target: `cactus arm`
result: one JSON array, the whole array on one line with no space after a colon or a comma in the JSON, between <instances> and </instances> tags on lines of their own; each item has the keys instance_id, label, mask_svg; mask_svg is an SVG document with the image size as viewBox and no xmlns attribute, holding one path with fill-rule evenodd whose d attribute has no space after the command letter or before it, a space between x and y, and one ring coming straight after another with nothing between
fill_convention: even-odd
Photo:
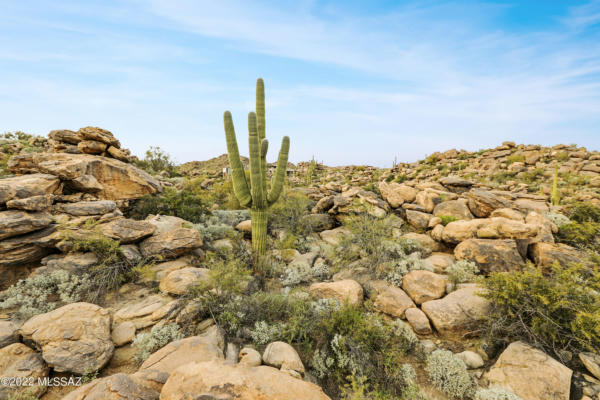
<instances>
[{"instance_id":1,"label":"cactus arm","mask_svg":"<svg viewBox=\"0 0 600 400\"><path fill-rule=\"evenodd\" d=\"M265 101L264 82L261 77L257 80L256 91L256 106L257 126L259 142L266 137L265 112Z\"/></svg>"},{"instance_id":2,"label":"cactus arm","mask_svg":"<svg viewBox=\"0 0 600 400\"><path fill-rule=\"evenodd\" d=\"M282 145L280 150L275 174L272 187L267 199L269 204L270 205L276 202L279 197L282 190L284 181L286 176L288 156L289 152L290 140L288 136L284 136L282 141Z\"/></svg>"},{"instance_id":3,"label":"cactus arm","mask_svg":"<svg viewBox=\"0 0 600 400\"><path fill-rule=\"evenodd\" d=\"M224 122L228 155L232 175L234 192L238 200L243 207L248 207L251 205L252 199L246 178L242 162L241 162L232 118L230 112L226 111L224 114Z\"/></svg>"},{"instance_id":4,"label":"cactus arm","mask_svg":"<svg viewBox=\"0 0 600 400\"><path fill-rule=\"evenodd\" d=\"M252 207L254 209L261 209L266 207L265 200L265 196L263 191L262 172L261 148L259 142L256 121L256 115L254 112L250 112L248 116L249 136L250 173L251 179L251 190L253 202Z\"/></svg>"}]
</instances>

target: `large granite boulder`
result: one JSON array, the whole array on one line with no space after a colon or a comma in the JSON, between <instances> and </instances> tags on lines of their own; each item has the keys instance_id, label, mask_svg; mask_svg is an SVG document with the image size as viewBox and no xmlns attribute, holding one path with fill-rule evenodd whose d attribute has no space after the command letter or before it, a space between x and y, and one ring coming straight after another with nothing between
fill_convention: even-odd
<instances>
[{"instance_id":1,"label":"large granite boulder","mask_svg":"<svg viewBox=\"0 0 600 400\"><path fill-rule=\"evenodd\" d=\"M202 238L199 232L195 230L186 228L179 228L163 233L155 235L141 242L140 246L140 250L143 256L148 257L157 256L163 259L173 259L198 248L203 245Z\"/></svg>"},{"instance_id":2,"label":"large granite boulder","mask_svg":"<svg viewBox=\"0 0 600 400\"><path fill-rule=\"evenodd\" d=\"M136 199L148 194L153 194L162 191L162 187L158 181L145 172L131 165L115 159L85 154L49 153L29 153L10 157L8 164L8 168L11 172L19 174L35 172L40 172L57 177L69 184L86 175L92 176L99 185L94 184L90 189L98 198L109 200L117 200ZM77 181L73 184L77 186Z\"/></svg>"},{"instance_id":3,"label":"large granite boulder","mask_svg":"<svg viewBox=\"0 0 600 400\"><path fill-rule=\"evenodd\" d=\"M490 387L497 387L510 390L524 400L569 400L572 371L568 368L543 352L534 348L524 342L515 342L510 344L485 376L489 382Z\"/></svg>"},{"instance_id":4,"label":"large granite boulder","mask_svg":"<svg viewBox=\"0 0 600 400\"><path fill-rule=\"evenodd\" d=\"M185 294L191 286L198 284L199 282L208 280L210 270L206 268L186 267L187 268L178 269L171 272L160 281L159 289L164 293L179 295Z\"/></svg>"},{"instance_id":5,"label":"large granite boulder","mask_svg":"<svg viewBox=\"0 0 600 400\"><path fill-rule=\"evenodd\" d=\"M449 216L454 217L460 220L468 220L473 219L473 216L467 205L467 199L462 199L452 200L446 201L436 205L433 211L433 215L438 217L445 216Z\"/></svg>"},{"instance_id":6,"label":"large granite boulder","mask_svg":"<svg viewBox=\"0 0 600 400\"><path fill-rule=\"evenodd\" d=\"M415 305L409 296L401 289L385 281L379 280L370 282L370 285L376 294L373 306L379 311L394 317L405 317L405 311L416 306Z\"/></svg>"},{"instance_id":7,"label":"large granite boulder","mask_svg":"<svg viewBox=\"0 0 600 400\"><path fill-rule=\"evenodd\" d=\"M62 400L153 400L158 400L160 396L159 390L162 385L156 385L159 387L153 387L135 375L137 374L129 375L122 373L118 373L107 377L96 379L80 387L66 395ZM166 376L162 378L166 381Z\"/></svg>"},{"instance_id":8,"label":"large granite boulder","mask_svg":"<svg viewBox=\"0 0 600 400\"><path fill-rule=\"evenodd\" d=\"M384 181L379 183L378 187L382 196L389 204L393 208L397 208L401 206L404 202L410 203L415 200L415 198L418 192L417 190L411 187L404 184L399 184L394 182L388 183Z\"/></svg>"},{"instance_id":9,"label":"large granite boulder","mask_svg":"<svg viewBox=\"0 0 600 400\"><path fill-rule=\"evenodd\" d=\"M483 273L487 273L505 271L509 271L521 269L526 265L518 250L516 242L508 239L504 240L482 239L469 239L461 243L455 248L454 253L457 260L466 260L475 262Z\"/></svg>"},{"instance_id":10,"label":"large granite boulder","mask_svg":"<svg viewBox=\"0 0 600 400\"><path fill-rule=\"evenodd\" d=\"M190 393L198 394L198 399L217 399L256 400L296 400L300 399L323 400L331 400L319 386L293 377L289 374L272 367L265 366L251 367L240 365L233 366L221 361L209 361L199 363L195 362L183 365L173 372L165 384L161 393L161 400L181 400L190 399Z\"/></svg>"},{"instance_id":11,"label":"large granite boulder","mask_svg":"<svg viewBox=\"0 0 600 400\"><path fill-rule=\"evenodd\" d=\"M265 364L271 366L284 370L289 370L296 371L300 373L305 373L305 368L296 350L288 343L277 341L268 344L264 351L262 358Z\"/></svg>"},{"instance_id":12,"label":"large granite boulder","mask_svg":"<svg viewBox=\"0 0 600 400\"><path fill-rule=\"evenodd\" d=\"M113 353L114 346L111 340L111 318L108 311L96 305L87 303L72 303L47 313L38 315L30 319L21 327L20 332L25 341L34 343L41 351L45 361L58 372L70 372L82 375L100 370L110 359Z\"/></svg>"},{"instance_id":13,"label":"large granite boulder","mask_svg":"<svg viewBox=\"0 0 600 400\"><path fill-rule=\"evenodd\" d=\"M488 301L477 294L483 290L475 285L466 285L466 286L451 293L441 299L428 301L422 304L421 308L433 324L436 329L441 333L458 332L465 332L478 326L486 317L490 310L490 305Z\"/></svg>"},{"instance_id":14,"label":"large granite boulder","mask_svg":"<svg viewBox=\"0 0 600 400\"><path fill-rule=\"evenodd\" d=\"M405 275L402 280L402 288L416 304L421 304L427 301L441 298L445 294L446 286L448 282L444 276L425 270L414 270Z\"/></svg>"},{"instance_id":15,"label":"large granite boulder","mask_svg":"<svg viewBox=\"0 0 600 400\"><path fill-rule=\"evenodd\" d=\"M510 202L501 196L490 191L474 188L468 192L468 206L472 214L480 218L488 217L494 210L502 208L510 208Z\"/></svg>"},{"instance_id":16,"label":"large granite boulder","mask_svg":"<svg viewBox=\"0 0 600 400\"><path fill-rule=\"evenodd\" d=\"M582 261L576 249L570 246L560 243L537 242L530 245L528 253L530 258L531 258L537 266L548 267L556 262L565 267L573 263L581 263Z\"/></svg>"},{"instance_id":17,"label":"large granite boulder","mask_svg":"<svg viewBox=\"0 0 600 400\"><path fill-rule=\"evenodd\" d=\"M312 284L309 288L309 294L318 298L331 298L336 299L342 303L347 302L351 304L361 304L363 300L363 290L361 285L354 280L350 279L340 280L341 281L316 283Z\"/></svg>"}]
</instances>

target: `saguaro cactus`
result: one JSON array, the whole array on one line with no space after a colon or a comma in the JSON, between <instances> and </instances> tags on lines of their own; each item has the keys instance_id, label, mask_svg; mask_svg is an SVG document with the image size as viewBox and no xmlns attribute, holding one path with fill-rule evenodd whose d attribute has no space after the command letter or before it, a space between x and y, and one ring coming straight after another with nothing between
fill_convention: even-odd
<instances>
[{"instance_id":1,"label":"saguaro cactus","mask_svg":"<svg viewBox=\"0 0 600 400\"><path fill-rule=\"evenodd\" d=\"M250 184L248 184L243 166L240 157L232 117L229 111L224 112L224 122L229 161L233 182L234 192L241 205L251 209L252 231L252 244L254 256L257 257L264 254L266 249L267 223L267 209L279 198L285 180L290 141L288 136L284 136L278 158L276 170L270 190L267 189L267 168L266 155L268 147L268 141L265 137L265 106L264 81L259 77L256 87L256 112L250 112L248 116L250 169Z\"/></svg>"}]
</instances>

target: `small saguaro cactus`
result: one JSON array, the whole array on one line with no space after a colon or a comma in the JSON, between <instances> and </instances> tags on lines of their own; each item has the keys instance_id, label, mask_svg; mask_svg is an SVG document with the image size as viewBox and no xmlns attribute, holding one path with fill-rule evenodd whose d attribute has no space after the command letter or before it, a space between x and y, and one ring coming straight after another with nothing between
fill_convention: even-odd
<instances>
[{"instance_id":1,"label":"small saguaro cactus","mask_svg":"<svg viewBox=\"0 0 600 400\"><path fill-rule=\"evenodd\" d=\"M560 203L560 192L558 188L558 166L555 166L553 180L551 192L551 204L554 206L558 206Z\"/></svg>"},{"instance_id":2,"label":"small saguaro cactus","mask_svg":"<svg viewBox=\"0 0 600 400\"><path fill-rule=\"evenodd\" d=\"M267 225L267 216L268 208L277 201L281 193L286 175L290 141L288 136L284 136L278 158L275 174L269 192L267 188L267 168L266 155L268 147L268 141L265 137L265 106L264 81L259 77L256 87L256 112L250 112L248 116L250 169L250 183L249 185L240 157L232 117L229 111L224 112L224 122L227 147L234 192L241 206L250 208L251 212L252 240L252 246L255 259L264 254L266 249Z\"/></svg>"}]
</instances>

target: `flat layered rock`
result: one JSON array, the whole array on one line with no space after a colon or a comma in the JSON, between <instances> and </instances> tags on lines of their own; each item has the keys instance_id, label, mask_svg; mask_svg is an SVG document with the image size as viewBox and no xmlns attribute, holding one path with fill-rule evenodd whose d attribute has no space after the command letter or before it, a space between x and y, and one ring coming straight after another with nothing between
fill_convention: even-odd
<instances>
[{"instance_id":1,"label":"flat layered rock","mask_svg":"<svg viewBox=\"0 0 600 400\"><path fill-rule=\"evenodd\" d=\"M202 281L208 279L210 270L206 268L186 267L187 268L178 269L171 272L160 281L159 289L164 293L179 295L187 293L188 289Z\"/></svg>"},{"instance_id":2,"label":"flat layered rock","mask_svg":"<svg viewBox=\"0 0 600 400\"><path fill-rule=\"evenodd\" d=\"M90 191L100 198L107 200L119 200L136 199L149 194L154 194L162 191L162 187L159 182L147 173L129 164L116 159L86 154L48 153L29 153L10 157L8 164L8 168L11 172L19 174L37 172L52 175L68 183L86 175L93 176L102 189L97 191L95 186ZM23 197L29 197L35 194L31 194Z\"/></svg>"},{"instance_id":3,"label":"flat layered rock","mask_svg":"<svg viewBox=\"0 0 600 400\"><path fill-rule=\"evenodd\" d=\"M173 259L202 246L202 238L199 232L195 230L186 228L180 228L153 236L141 242L140 246L140 250L143 256L147 257L158 256L164 259Z\"/></svg>"},{"instance_id":4,"label":"flat layered rock","mask_svg":"<svg viewBox=\"0 0 600 400\"><path fill-rule=\"evenodd\" d=\"M50 225L53 221L51 215L45 212L27 212L19 210L9 210L5 211L0 211L0 240L40 230Z\"/></svg>"},{"instance_id":5,"label":"flat layered rock","mask_svg":"<svg viewBox=\"0 0 600 400\"><path fill-rule=\"evenodd\" d=\"M116 208L116 202L109 200L102 200L98 201L87 201L72 203L66 203L58 204L55 206L57 210L75 216L85 216L102 215L113 212Z\"/></svg>"},{"instance_id":6,"label":"flat layered rock","mask_svg":"<svg viewBox=\"0 0 600 400\"><path fill-rule=\"evenodd\" d=\"M488 217L494 210L502 208L510 208L510 202L501 196L486 190L473 188L468 192L468 206L472 214L480 218Z\"/></svg>"},{"instance_id":7,"label":"flat layered rock","mask_svg":"<svg viewBox=\"0 0 600 400\"><path fill-rule=\"evenodd\" d=\"M146 221L140 221L124 218L120 218L105 224L100 225L100 228L103 234L114 239L118 240L123 244L135 243L151 235L155 232L156 228L154 225Z\"/></svg>"},{"instance_id":8,"label":"flat layered rock","mask_svg":"<svg viewBox=\"0 0 600 400\"><path fill-rule=\"evenodd\" d=\"M56 226L52 225L44 229L31 233L13 237L0 241L0 254L3 254L0 258L0 267L9 267L33 263L38 261L51 252L57 242L61 241L61 236L56 230ZM0 273L0 282L2 281L4 273Z\"/></svg>"},{"instance_id":9,"label":"flat layered rock","mask_svg":"<svg viewBox=\"0 0 600 400\"><path fill-rule=\"evenodd\" d=\"M52 194L58 194L61 190L61 184L59 178L53 175L36 173L36 174L26 175L0 179L0 204L4 204L8 201L15 199L23 199L31 197Z\"/></svg>"},{"instance_id":10,"label":"flat layered rock","mask_svg":"<svg viewBox=\"0 0 600 400\"><path fill-rule=\"evenodd\" d=\"M96 127L85 127L78 130L77 134L81 137L86 140L90 140L100 142L120 149L120 144L119 142L110 131Z\"/></svg>"},{"instance_id":11,"label":"flat layered rock","mask_svg":"<svg viewBox=\"0 0 600 400\"><path fill-rule=\"evenodd\" d=\"M6 202L6 207L10 209L15 209L27 211L42 211L46 210L52 206L54 197L52 194L44 194L46 195L41 195L29 197L21 199L16 199L10 200Z\"/></svg>"}]
</instances>

